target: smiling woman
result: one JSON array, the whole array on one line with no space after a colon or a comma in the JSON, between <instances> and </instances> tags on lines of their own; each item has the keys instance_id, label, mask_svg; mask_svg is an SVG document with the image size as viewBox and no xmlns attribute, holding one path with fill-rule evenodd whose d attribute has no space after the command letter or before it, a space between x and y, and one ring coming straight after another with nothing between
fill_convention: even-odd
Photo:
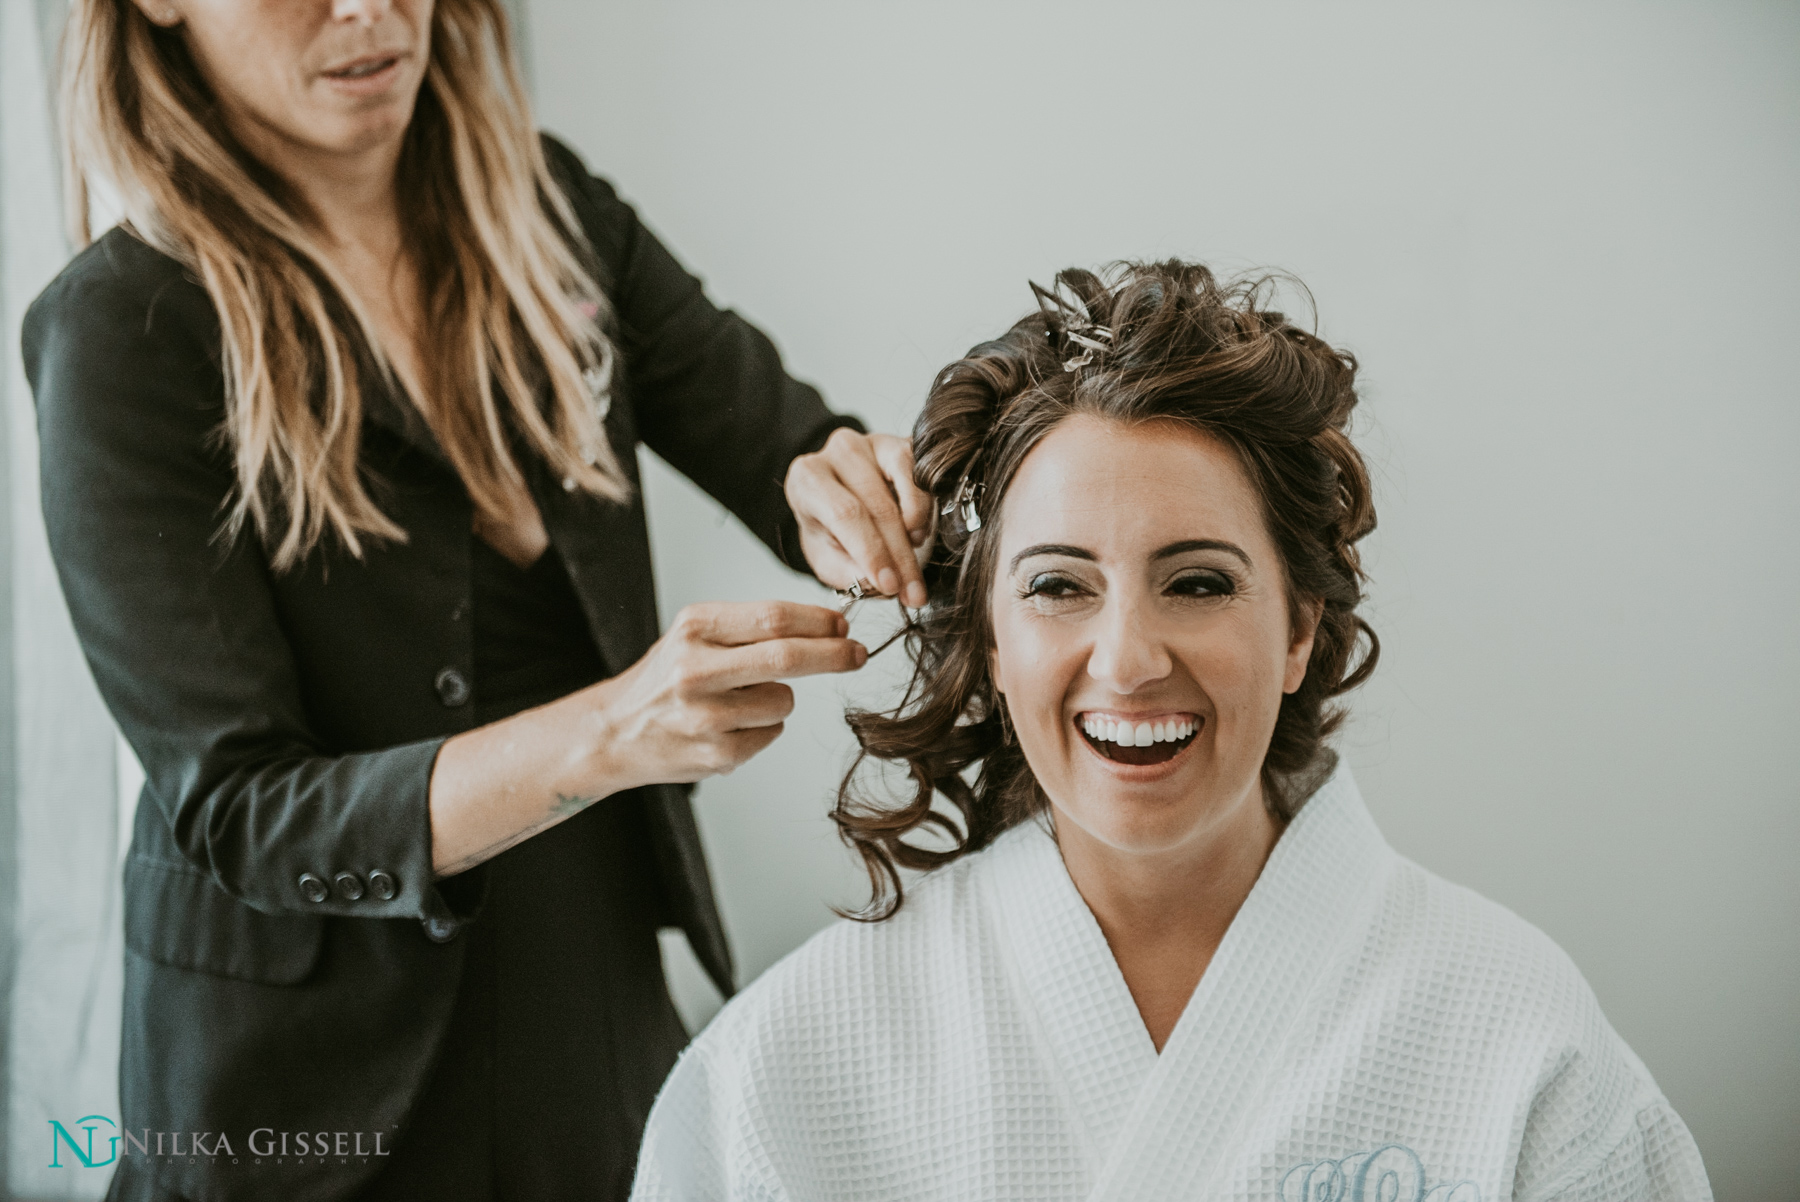
<instances>
[{"instance_id":1,"label":"smiling woman","mask_svg":"<svg viewBox=\"0 0 1800 1202\"><path fill-rule=\"evenodd\" d=\"M846 778L835 817L863 857L877 893L869 913L890 914L903 896L897 868L933 869L986 844L1043 808L1054 770L1058 776L1129 762L1168 763L1167 776L1206 773L1210 791L1285 818L1318 778L1324 738L1343 720L1327 703L1374 671L1379 643L1354 608L1362 596L1357 543L1376 522L1363 461L1344 433L1355 402L1355 360L1259 306L1273 280L1221 285L1204 267L1172 264L1128 274L1114 293L1098 277L1066 271L1053 294L1003 338L977 347L939 375L914 432L920 482L928 491L979 498L973 523L952 505L928 568L934 603L921 615L914 645L916 702L891 714L851 714L865 755L909 764L917 789L897 812L859 798L855 769ZM1199 653L1230 657L1232 692L1186 699L1206 704L1175 710L1161 642L1145 635L1177 628ZM1089 672L1102 696L1082 695L1039 674L1069 670L1068 656L1102 634ZM925 848L904 840L920 826L950 837L950 848ZM946 797L962 812L960 831L933 809L935 795ZM1033 767L1032 750L1056 747L1061 768ZM1196 728L1188 744L1167 744L1169 722ZM1181 755L1157 751L1157 722L1166 744ZM1352 664L1359 635L1369 651Z\"/></svg>"},{"instance_id":2,"label":"smiling woman","mask_svg":"<svg viewBox=\"0 0 1800 1202\"><path fill-rule=\"evenodd\" d=\"M1701 1199L1709 1188L1691 1137L1561 951L1511 913L1433 876L1390 850L1326 739L1342 718L1328 701L1368 677L1375 639L1355 612L1363 581L1354 544L1374 526L1367 475L1346 430L1355 401L1355 361L1268 308L1265 283L1222 284L1203 266L1174 262L1119 267L1110 280L1071 270L1034 313L939 374L915 430L918 484L936 498L943 521L926 571L931 600L909 635L916 675L898 708L849 716L867 756L905 765L912 796L894 805L845 780L835 819L868 868L875 895L863 919L826 930L729 1005L679 1062L650 1117L634 1195L644 1199L830 1198L845 1202L941 1197L1128 1202L1154 1198L1280 1198L1282 1202ZM902 895L901 868L935 869Z\"/></svg>"}]
</instances>

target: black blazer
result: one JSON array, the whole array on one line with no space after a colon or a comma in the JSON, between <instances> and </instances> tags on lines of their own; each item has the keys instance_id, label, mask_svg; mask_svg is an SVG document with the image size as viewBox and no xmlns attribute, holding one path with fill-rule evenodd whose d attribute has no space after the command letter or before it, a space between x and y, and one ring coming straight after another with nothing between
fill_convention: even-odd
<instances>
[{"instance_id":1,"label":"black blazer","mask_svg":"<svg viewBox=\"0 0 1800 1202\"><path fill-rule=\"evenodd\" d=\"M279 576L252 535L226 546L217 536L234 472L218 433L224 413L219 326L206 292L171 259L117 228L73 260L31 307L24 324L24 360L38 408L43 505L51 547L76 630L104 699L147 771L124 877L127 962L122 1062L122 1126L133 1134L179 1132L225 1154L155 1158L124 1143L115 1197L347 1197L380 1165L373 1157L251 1173L253 1129L363 1133L392 1141L432 1062L457 989L466 917L433 883L426 789L441 741L472 726L471 501L419 417L366 370L362 456L379 501L409 539L370 547L361 561L328 544ZM832 416L814 390L786 376L774 345L737 315L719 310L620 199L567 149L546 138L546 149L597 255L601 281L617 312L625 370L605 428L635 487L639 440L720 500L794 568L805 568L781 486L789 462L853 419ZM610 671L633 664L659 634L644 511L567 491L535 461L527 476L555 553L562 555ZM684 927L713 981L729 993L732 969L685 787L644 789L668 924Z\"/></svg>"}]
</instances>

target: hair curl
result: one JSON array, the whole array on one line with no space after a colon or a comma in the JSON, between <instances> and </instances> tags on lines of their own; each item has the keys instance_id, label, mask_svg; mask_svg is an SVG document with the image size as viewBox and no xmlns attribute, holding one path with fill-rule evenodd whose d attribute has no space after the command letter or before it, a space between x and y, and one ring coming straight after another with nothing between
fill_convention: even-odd
<instances>
[{"instance_id":1,"label":"hair curl","mask_svg":"<svg viewBox=\"0 0 1800 1202\"><path fill-rule=\"evenodd\" d=\"M846 714L862 749L841 783L833 816L841 837L862 856L873 892L868 906L850 916L875 921L892 916L904 900L900 869L931 870L980 849L1048 804L1020 749L1008 736L1004 706L990 678L988 653L994 639L988 602L997 567L1001 502L1024 458L1057 424L1080 413L1125 423L1172 419L1203 431L1234 449L1261 499L1264 518L1282 561L1291 613L1315 605L1321 613L1304 682L1283 698L1262 771L1266 805L1279 822L1293 817L1346 711L1327 702L1366 681L1377 663L1380 641L1356 611L1365 577L1356 544L1376 526L1368 473L1346 430L1355 404L1356 360L1266 306L1278 276L1221 281L1205 265L1172 261L1112 265L1102 277L1076 268L1058 274L1054 292L1035 288L1041 308L938 373L914 430L915 480L944 512L925 574L930 600L906 632L914 672L900 704L890 710ZM858 787L859 770L869 757L907 767L913 794L901 804L885 803ZM984 523L967 530L957 501L975 489ZM949 847L922 847L905 839L918 830L940 833ZM948 799L961 820L933 807L938 793ZM1367 640L1367 653L1354 657L1359 636Z\"/></svg>"}]
</instances>

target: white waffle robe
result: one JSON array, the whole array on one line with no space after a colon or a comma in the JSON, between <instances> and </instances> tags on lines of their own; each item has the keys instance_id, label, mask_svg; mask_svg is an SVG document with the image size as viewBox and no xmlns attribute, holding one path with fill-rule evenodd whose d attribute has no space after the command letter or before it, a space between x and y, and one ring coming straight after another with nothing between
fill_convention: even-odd
<instances>
[{"instance_id":1,"label":"white waffle robe","mask_svg":"<svg viewBox=\"0 0 1800 1202\"><path fill-rule=\"evenodd\" d=\"M1117 1202L1239 1198L1305 1202L1496 1202L1507 1199L1583 1202L1697 1202L1712 1196L1695 1143L1640 1061L1609 1026L1577 968L1549 938L1507 910L1398 856L1383 839L1342 765L1284 832L1159 1056L1099 928L1068 876L1051 836L1029 823L918 884L896 918L873 926L844 922L823 931L735 998L682 1056L649 1117L633 1199L873 1202L967 1199Z\"/></svg>"}]
</instances>

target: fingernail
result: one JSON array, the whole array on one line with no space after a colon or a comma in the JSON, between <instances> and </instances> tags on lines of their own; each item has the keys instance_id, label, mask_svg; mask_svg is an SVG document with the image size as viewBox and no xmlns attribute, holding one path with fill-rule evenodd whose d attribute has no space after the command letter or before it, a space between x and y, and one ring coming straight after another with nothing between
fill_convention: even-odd
<instances>
[{"instance_id":1,"label":"fingernail","mask_svg":"<svg viewBox=\"0 0 1800 1202\"><path fill-rule=\"evenodd\" d=\"M878 575L878 584L881 592L885 595L891 596L899 593L899 577L893 568L885 568Z\"/></svg>"},{"instance_id":2,"label":"fingernail","mask_svg":"<svg viewBox=\"0 0 1800 1202\"><path fill-rule=\"evenodd\" d=\"M906 602L909 607L916 609L924 607L928 601L928 593L922 583L912 582L906 588Z\"/></svg>"},{"instance_id":3,"label":"fingernail","mask_svg":"<svg viewBox=\"0 0 1800 1202\"><path fill-rule=\"evenodd\" d=\"M869 657L868 649L860 642L855 645L855 654L856 666L860 668L865 665Z\"/></svg>"}]
</instances>

